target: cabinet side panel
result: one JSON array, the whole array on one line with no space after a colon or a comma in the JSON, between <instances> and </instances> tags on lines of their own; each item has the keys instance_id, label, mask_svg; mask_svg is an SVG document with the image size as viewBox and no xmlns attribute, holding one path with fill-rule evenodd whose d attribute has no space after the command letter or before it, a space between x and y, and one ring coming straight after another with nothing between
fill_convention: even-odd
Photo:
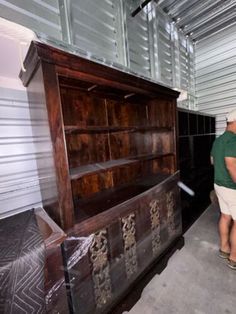
<instances>
[{"instance_id":1,"label":"cabinet side panel","mask_svg":"<svg viewBox=\"0 0 236 314\"><path fill-rule=\"evenodd\" d=\"M42 63L42 69L44 81L45 96L46 100L48 116L50 128L51 138L53 146L54 159L56 171L57 186L58 190L58 195L59 207L55 211L56 220L61 227L65 229L72 228L74 221L74 211L72 199L71 185L69 173L65 139L63 121L60 98L59 90L58 79L56 74L54 65L46 63Z\"/></svg>"},{"instance_id":2,"label":"cabinet side panel","mask_svg":"<svg viewBox=\"0 0 236 314\"><path fill-rule=\"evenodd\" d=\"M178 170L179 170L179 151L178 140L179 136L178 131L178 119L177 108L176 99L173 99L172 102L172 108L173 126L173 140L174 154L174 158L172 166L173 168L173 173Z\"/></svg>"},{"instance_id":3,"label":"cabinet side panel","mask_svg":"<svg viewBox=\"0 0 236 314\"><path fill-rule=\"evenodd\" d=\"M59 223L59 217L57 213L59 205L58 204L58 193L56 181L55 164L54 166L53 149L52 144L50 136L50 131L48 118L46 104L43 82L42 73L42 69L40 65L36 71L27 88L28 99L30 108L30 115L33 127L32 126L32 130L34 137L40 139L37 141L35 141L35 155L37 163L40 187L43 205L46 210L51 217ZM43 138L45 140L39 140Z\"/></svg>"}]
</instances>

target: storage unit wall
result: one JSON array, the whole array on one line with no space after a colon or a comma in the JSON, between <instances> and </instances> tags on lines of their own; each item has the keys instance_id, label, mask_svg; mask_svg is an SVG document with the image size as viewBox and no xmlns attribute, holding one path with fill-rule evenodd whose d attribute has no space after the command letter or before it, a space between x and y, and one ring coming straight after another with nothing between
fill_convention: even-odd
<instances>
[{"instance_id":1,"label":"storage unit wall","mask_svg":"<svg viewBox=\"0 0 236 314\"><path fill-rule=\"evenodd\" d=\"M215 117L198 112L191 111L180 109L178 109L179 133L179 152L180 174L181 180L194 190L195 196L193 197L189 196L184 192L181 193L183 214L183 223L185 229L206 207L206 206L209 201L209 194L213 187L213 168L210 163L210 152L215 136Z\"/></svg>"},{"instance_id":2,"label":"storage unit wall","mask_svg":"<svg viewBox=\"0 0 236 314\"><path fill-rule=\"evenodd\" d=\"M72 310L77 313L95 313L110 308L138 277L181 233L181 221L179 191L176 184L178 179L176 140L176 104L177 92L152 82L84 59L41 43L32 43L25 61L26 72L20 75L28 91L29 101L33 103L38 92L44 98L47 109L53 147L58 193L58 201L44 206L53 219L68 233L69 237L64 243L63 250ZM144 253L146 256L145 261L141 260Z\"/></svg>"}]
</instances>

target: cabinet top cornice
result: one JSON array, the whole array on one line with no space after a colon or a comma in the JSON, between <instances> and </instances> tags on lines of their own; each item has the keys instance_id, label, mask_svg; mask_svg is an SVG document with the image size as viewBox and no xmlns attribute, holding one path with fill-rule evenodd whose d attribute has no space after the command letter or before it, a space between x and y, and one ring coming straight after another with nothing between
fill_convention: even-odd
<instances>
[{"instance_id":1,"label":"cabinet top cornice","mask_svg":"<svg viewBox=\"0 0 236 314\"><path fill-rule=\"evenodd\" d=\"M176 99L180 93L167 87L163 86L158 83L133 74L124 72L118 69L114 68L83 58L79 56L59 49L44 43L33 41L30 46L24 62L26 72L21 71L19 76L25 86L27 86L30 80L40 63L49 63L55 66L54 68L58 75L69 77L71 76L76 79L76 73L80 75L79 80L84 74L84 79L87 80L89 76L99 78L102 80L102 85L110 85L114 87L117 82L117 87L121 89L155 98L161 94Z\"/></svg>"}]
</instances>

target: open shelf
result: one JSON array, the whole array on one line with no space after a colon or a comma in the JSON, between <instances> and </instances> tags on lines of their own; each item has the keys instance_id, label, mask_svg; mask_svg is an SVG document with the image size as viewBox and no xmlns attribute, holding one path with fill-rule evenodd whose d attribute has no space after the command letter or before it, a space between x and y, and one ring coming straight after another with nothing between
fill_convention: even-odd
<instances>
[{"instance_id":1,"label":"open shelf","mask_svg":"<svg viewBox=\"0 0 236 314\"><path fill-rule=\"evenodd\" d=\"M104 162L91 164L74 168L70 170L70 176L71 180L75 180L86 175L103 171L105 171L114 167L122 166L123 165L127 165L135 162L135 160L121 159L117 160L112 160Z\"/></svg>"},{"instance_id":2,"label":"open shelf","mask_svg":"<svg viewBox=\"0 0 236 314\"><path fill-rule=\"evenodd\" d=\"M144 154L124 159L111 160L104 162L91 164L82 166L75 168L70 169L70 178L71 180L75 180L89 174L93 174L98 172L107 171L108 169L112 169L112 168L121 166L128 165L135 162L145 160L149 160L170 156L174 156L174 153L165 153L167 154L161 153L156 153L152 154Z\"/></svg>"},{"instance_id":3,"label":"open shelf","mask_svg":"<svg viewBox=\"0 0 236 314\"><path fill-rule=\"evenodd\" d=\"M169 177L169 174L159 173L158 174L150 176L145 177L137 180L129 184L126 184L119 187L115 187L98 193L94 196L81 199L74 200L75 208L75 218L77 223L94 216L122 203L136 196L141 194L158 184L162 182Z\"/></svg>"},{"instance_id":4,"label":"open shelf","mask_svg":"<svg viewBox=\"0 0 236 314\"><path fill-rule=\"evenodd\" d=\"M64 129L66 134L73 134L73 133L77 134L92 133L121 132L127 131L132 132L156 131L159 132L168 132L172 130L172 128L171 127L167 127L147 126L129 126L125 127L119 126L88 126L84 127L73 125L68 125L64 127Z\"/></svg>"}]
</instances>

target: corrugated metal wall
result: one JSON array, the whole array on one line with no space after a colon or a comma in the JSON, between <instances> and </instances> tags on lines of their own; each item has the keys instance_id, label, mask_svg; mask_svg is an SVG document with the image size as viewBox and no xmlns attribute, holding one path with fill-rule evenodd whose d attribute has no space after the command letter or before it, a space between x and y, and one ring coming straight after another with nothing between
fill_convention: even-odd
<instances>
[{"instance_id":1,"label":"corrugated metal wall","mask_svg":"<svg viewBox=\"0 0 236 314\"><path fill-rule=\"evenodd\" d=\"M179 56L179 67L180 75L179 73L180 83L180 89L188 92L187 94L187 98L186 100L182 102L182 107L184 107L188 109L196 110L195 89L195 79L194 75L195 71L195 51L194 46L191 40L185 36L184 36L182 32L178 32Z\"/></svg>"},{"instance_id":2,"label":"corrugated metal wall","mask_svg":"<svg viewBox=\"0 0 236 314\"><path fill-rule=\"evenodd\" d=\"M73 44L90 53L114 62L120 63L124 63L123 46L121 30L120 15L121 10L120 1L114 0L105 0L101 1L87 0L70 0L69 13L68 12L71 29L71 40Z\"/></svg>"},{"instance_id":3,"label":"corrugated metal wall","mask_svg":"<svg viewBox=\"0 0 236 314\"><path fill-rule=\"evenodd\" d=\"M174 78L175 74L173 70L175 62L175 60L173 57L174 52L172 48L172 35L171 22L168 16L161 11L156 8L155 24L155 29L154 33L157 37L156 43L157 47L157 56L158 66L156 69L156 77L161 81L165 83L170 86L175 86L176 79Z\"/></svg>"},{"instance_id":4,"label":"corrugated metal wall","mask_svg":"<svg viewBox=\"0 0 236 314\"><path fill-rule=\"evenodd\" d=\"M20 24L33 30L47 35L60 40L62 39L61 21L58 1L42 0L34 0L30 1L20 0L0 0L0 16L5 18L16 23Z\"/></svg>"},{"instance_id":5,"label":"corrugated metal wall","mask_svg":"<svg viewBox=\"0 0 236 314\"><path fill-rule=\"evenodd\" d=\"M68 1L62 0L53 1L45 0L34 0L30 1L18 0L0 0L0 16L21 24L41 34L42 38L49 36L50 40L62 41L65 47L71 45L85 51L87 57L93 55L104 62L106 61L122 65L144 76L150 77L169 86L186 90L193 96L193 91L189 91L189 77L194 65L191 61L191 55L186 37L173 26L173 21L153 2L149 5L135 17L131 17L131 12L140 5L140 0L85 0L72 0ZM193 104L189 107L193 110Z\"/></svg>"},{"instance_id":6,"label":"corrugated metal wall","mask_svg":"<svg viewBox=\"0 0 236 314\"><path fill-rule=\"evenodd\" d=\"M34 207L41 205L41 200L40 183L44 181L46 193L49 185L51 187L54 181L53 163L52 154L52 148L49 133L47 114L41 103L35 103L32 107L32 112L30 113L26 91L0 88L0 110L1 114L0 119L0 218ZM55 196L55 192L50 195L44 194L45 199ZM34 119L31 118L33 113Z\"/></svg>"},{"instance_id":7,"label":"corrugated metal wall","mask_svg":"<svg viewBox=\"0 0 236 314\"><path fill-rule=\"evenodd\" d=\"M53 168L53 161L51 151L51 144L46 113L40 104L35 104L31 113L36 116L33 120L30 114L26 91L22 90L16 90L13 86L8 88L4 88L0 87L0 218L10 215L41 205L42 195L45 200L55 196L55 188ZM59 40L63 39L60 14L58 1L38 0L27 1L21 0L16 1L12 0L8 1L0 0L0 16L9 20L27 27L35 31ZM40 183L44 182L44 189L40 190ZM19 60L18 51L14 57ZM15 72L20 72L20 64ZM15 55L11 51L10 56Z\"/></svg>"},{"instance_id":8,"label":"corrugated metal wall","mask_svg":"<svg viewBox=\"0 0 236 314\"><path fill-rule=\"evenodd\" d=\"M127 30L128 52L128 66L134 71L148 77L151 76L151 56L150 37L149 39L150 33L150 27L148 19L148 14L144 11L142 11L137 15L133 18L130 14L137 8L137 4L133 1L125 1L124 5L126 20Z\"/></svg>"},{"instance_id":9,"label":"corrugated metal wall","mask_svg":"<svg viewBox=\"0 0 236 314\"><path fill-rule=\"evenodd\" d=\"M216 130L217 134L221 134L224 130L226 124L225 119L225 114L231 110L236 108L236 24L215 34L197 43L196 50L196 87L197 101L199 110L207 113L216 115Z\"/></svg>"},{"instance_id":10,"label":"corrugated metal wall","mask_svg":"<svg viewBox=\"0 0 236 314\"><path fill-rule=\"evenodd\" d=\"M40 191L36 160L36 155L32 133L32 126L26 92L0 88L0 109L1 113L0 124L0 206L0 219L6 211L8 213L20 211L41 203L41 195ZM38 127L36 124L34 127Z\"/></svg>"}]
</instances>

